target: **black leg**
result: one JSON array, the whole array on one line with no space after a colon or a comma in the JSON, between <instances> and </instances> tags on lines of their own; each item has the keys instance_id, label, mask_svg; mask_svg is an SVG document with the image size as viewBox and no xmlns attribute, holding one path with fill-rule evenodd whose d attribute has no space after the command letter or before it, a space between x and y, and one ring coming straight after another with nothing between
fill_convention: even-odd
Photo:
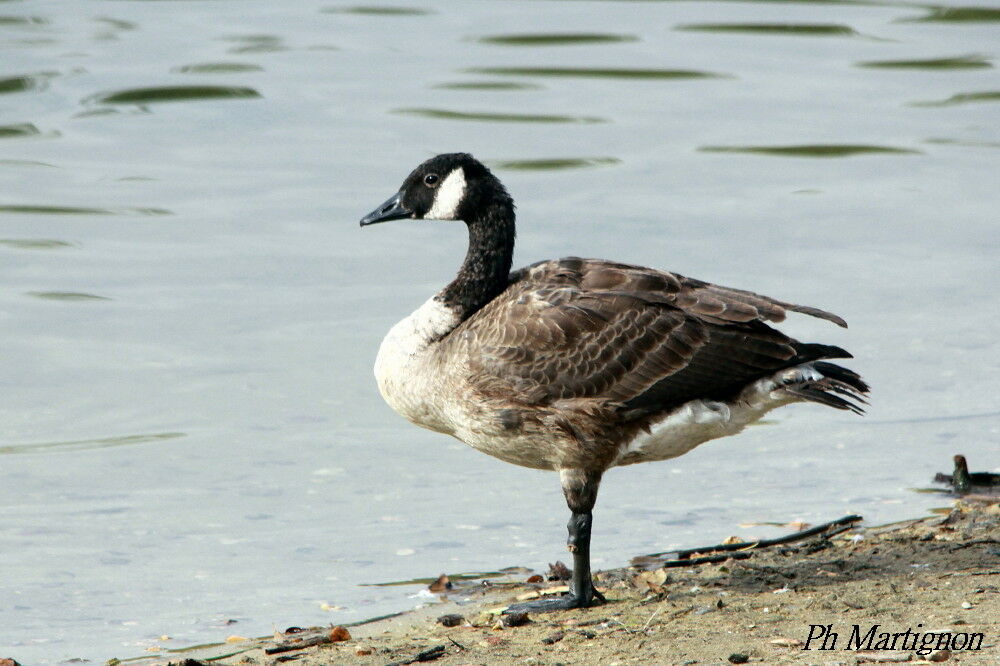
<instances>
[{"instance_id":1,"label":"black leg","mask_svg":"<svg viewBox=\"0 0 1000 666\"><path fill-rule=\"evenodd\" d=\"M572 513L568 526L567 548L572 553L574 565L569 593L560 597L512 604L503 613L522 612L541 612L589 607L596 601L605 602L603 595L595 589L592 578L590 564L590 548L592 521L592 512L600 480L600 474L590 474L577 470L561 470L561 477L563 490Z\"/></svg>"}]
</instances>

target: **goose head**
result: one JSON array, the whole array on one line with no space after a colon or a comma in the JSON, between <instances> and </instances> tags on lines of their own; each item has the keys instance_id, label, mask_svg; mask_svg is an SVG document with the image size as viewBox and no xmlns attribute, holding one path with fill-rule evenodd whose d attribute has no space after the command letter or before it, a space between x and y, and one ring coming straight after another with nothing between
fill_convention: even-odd
<instances>
[{"instance_id":1,"label":"goose head","mask_svg":"<svg viewBox=\"0 0 1000 666\"><path fill-rule=\"evenodd\" d=\"M361 226L402 219L459 220L471 222L481 213L499 202L512 207L510 198L500 181L481 163L468 153L449 153L435 156L416 167L405 179L399 191L359 221Z\"/></svg>"}]
</instances>

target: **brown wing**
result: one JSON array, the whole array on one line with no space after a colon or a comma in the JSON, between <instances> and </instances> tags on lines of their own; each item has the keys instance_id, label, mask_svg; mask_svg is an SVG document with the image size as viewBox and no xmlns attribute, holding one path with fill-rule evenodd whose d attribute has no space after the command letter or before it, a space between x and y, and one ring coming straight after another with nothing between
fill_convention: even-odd
<instances>
[{"instance_id":1,"label":"brown wing","mask_svg":"<svg viewBox=\"0 0 1000 666\"><path fill-rule=\"evenodd\" d=\"M787 310L801 312L846 325L841 318L824 311L778 301L746 291L725 288L666 272L596 260L569 258L532 265L512 274L509 288L450 334L453 341L477 350L470 356L474 383L483 392L530 405L548 405L559 400L589 398L618 403L622 409L638 414L662 409L697 398L720 397L737 391L750 381L784 368L814 359L850 356L838 347L798 343L763 323L783 320Z\"/></svg>"}]
</instances>

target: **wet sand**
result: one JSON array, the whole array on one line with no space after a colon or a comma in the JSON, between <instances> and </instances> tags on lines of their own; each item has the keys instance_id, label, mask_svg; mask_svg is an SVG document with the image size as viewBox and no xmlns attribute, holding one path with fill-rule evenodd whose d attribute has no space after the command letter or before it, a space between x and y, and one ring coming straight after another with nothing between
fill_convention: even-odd
<instances>
[{"instance_id":1,"label":"wet sand","mask_svg":"<svg viewBox=\"0 0 1000 666\"><path fill-rule=\"evenodd\" d=\"M828 538L814 538L754 552L750 559L671 569L629 567L601 572L595 577L609 603L578 611L531 615L522 626L504 626L497 611L514 600L559 590L560 581L526 583L527 575L486 587L479 583L459 585L441 594L442 603L395 617L335 631L332 637L330 627L218 645L140 660L148 664L209 662L228 665L268 665L290 661L309 666L333 664L398 664L402 663L564 665L765 663L774 664L937 663L1000 664L1000 506L995 498L965 499L948 516L936 515L880 527L857 527ZM443 626L439 616L458 615L455 626Z\"/></svg>"}]
</instances>

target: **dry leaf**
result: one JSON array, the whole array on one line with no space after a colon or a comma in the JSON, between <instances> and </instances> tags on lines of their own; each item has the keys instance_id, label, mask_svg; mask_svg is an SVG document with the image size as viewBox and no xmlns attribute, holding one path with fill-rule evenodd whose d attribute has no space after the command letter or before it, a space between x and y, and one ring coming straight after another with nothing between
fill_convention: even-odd
<instances>
[{"instance_id":1,"label":"dry leaf","mask_svg":"<svg viewBox=\"0 0 1000 666\"><path fill-rule=\"evenodd\" d=\"M549 563L549 572L548 576L549 580L569 580L571 577L571 571L567 568L565 564L558 560L555 564Z\"/></svg>"},{"instance_id":2,"label":"dry leaf","mask_svg":"<svg viewBox=\"0 0 1000 666\"><path fill-rule=\"evenodd\" d=\"M721 541L722 545L726 545L739 544L744 543L744 541L741 537L735 536L730 536Z\"/></svg>"},{"instance_id":3,"label":"dry leaf","mask_svg":"<svg viewBox=\"0 0 1000 666\"><path fill-rule=\"evenodd\" d=\"M811 524L801 520L793 520L785 525L786 528L792 529L796 531L802 531L812 526Z\"/></svg>"},{"instance_id":4,"label":"dry leaf","mask_svg":"<svg viewBox=\"0 0 1000 666\"><path fill-rule=\"evenodd\" d=\"M526 582L529 583L542 583L544 580L541 575L536 574L529 577Z\"/></svg>"},{"instance_id":5,"label":"dry leaf","mask_svg":"<svg viewBox=\"0 0 1000 666\"><path fill-rule=\"evenodd\" d=\"M229 635L225 640L226 643L234 643L241 642L249 640L248 638L236 635Z\"/></svg>"},{"instance_id":6,"label":"dry leaf","mask_svg":"<svg viewBox=\"0 0 1000 666\"><path fill-rule=\"evenodd\" d=\"M633 585L641 591L650 591L656 594L661 594L665 593L664 584L670 580L664 568L658 570L648 571L639 573L632 577L631 581Z\"/></svg>"},{"instance_id":7,"label":"dry leaf","mask_svg":"<svg viewBox=\"0 0 1000 666\"><path fill-rule=\"evenodd\" d=\"M329 642L339 642L348 641L352 638L349 632L344 626L336 626L331 629L328 636Z\"/></svg>"},{"instance_id":8,"label":"dry leaf","mask_svg":"<svg viewBox=\"0 0 1000 666\"><path fill-rule=\"evenodd\" d=\"M770 641L771 644L776 646L783 647L799 647L803 645L802 641L792 638L777 638Z\"/></svg>"},{"instance_id":9,"label":"dry leaf","mask_svg":"<svg viewBox=\"0 0 1000 666\"><path fill-rule=\"evenodd\" d=\"M374 651L370 648L357 648L355 652L356 656L364 656L371 655Z\"/></svg>"},{"instance_id":10,"label":"dry leaf","mask_svg":"<svg viewBox=\"0 0 1000 666\"><path fill-rule=\"evenodd\" d=\"M515 596L517 601L524 601L539 598L542 594L536 590L532 590Z\"/></svg>"}]
</instances>

